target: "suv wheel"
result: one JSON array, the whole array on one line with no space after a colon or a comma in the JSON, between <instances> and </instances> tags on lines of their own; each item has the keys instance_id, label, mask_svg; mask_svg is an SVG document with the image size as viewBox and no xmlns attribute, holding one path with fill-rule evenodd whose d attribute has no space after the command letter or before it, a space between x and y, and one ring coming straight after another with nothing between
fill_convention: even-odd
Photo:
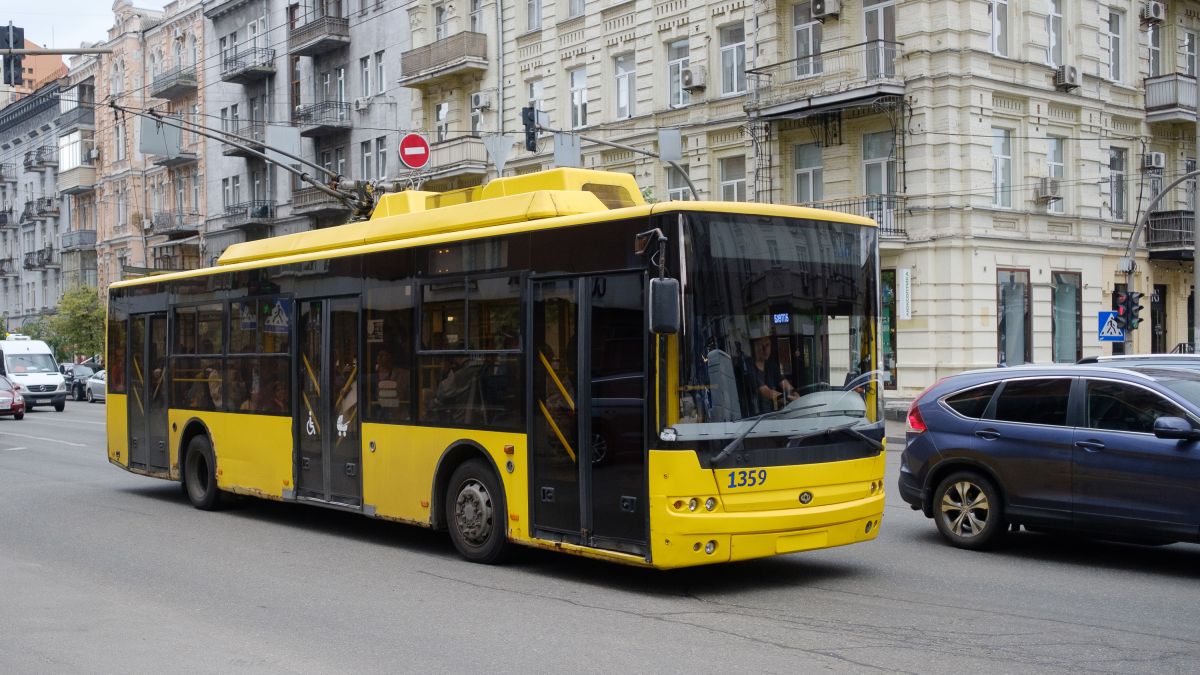
<instances>
[{"instance_id":1,"label":"suv wheel","mask_svg":"<svg viewBox=\"0 0 1200 675\"><path fill-rule=\"evenodd\" d=\"M978 550L990 547L1005 530L1003 505L998 491L990 480L976 471L957 471L943 479L934 492L933 515L938 530L949 543L960 548Z\"/></svg>"}]
</instances>

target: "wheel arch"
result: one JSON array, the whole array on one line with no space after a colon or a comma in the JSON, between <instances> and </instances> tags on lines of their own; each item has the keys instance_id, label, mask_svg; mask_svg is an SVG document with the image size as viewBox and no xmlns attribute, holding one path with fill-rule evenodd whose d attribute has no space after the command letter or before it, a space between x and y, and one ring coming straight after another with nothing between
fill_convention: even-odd
<instances>
[{"instance_id":1,"label":"wheel arch","mask_svg":"<svg viewBox=\"0 0 1200 675\"><path fill-rule=\"evenodd\" d=\"M982 475L990 481L1000 495L1002 505L1007 509L1007 496L1005 488L995 471L984 463L966 456L944 460L931 469L927 477L925 485L925 498L922 510L926 517L933 517L933 505L934 493L941 482L948 475L959 470L973 471Z\"/></svg>"},{"instance_id":2,"label":"wheel arch","mask_svg":"<svg viewBox=\"0 0 1200 675\"><path fill-rule=\"evenodd\" d=\"M502 492L505 488L501 474L491 454L478 442L468 439L460 439L449 444L440 457L435 470L430 503L430 524L433 529L445 529L446 524L442 507L452 474L461 465L469 460L478 458L483 459L493 472Z\"/></svg>"},{"instance_id":3,"label":"wheel arch","mask_svg":"<svg viewBox=\"0 0 1200 675\"><path fill-rule=\"evenodd\" d=\"M184 471L187 449L192 439L198 436L206 436L209 440L210 447L212 451L214 464L217 460L217 453L214 440L210 431L204 421L196 417L191 417L184 424L177 452L177 462L179 469L179 481L184 481Z\"/></svg>"}]
</instances>

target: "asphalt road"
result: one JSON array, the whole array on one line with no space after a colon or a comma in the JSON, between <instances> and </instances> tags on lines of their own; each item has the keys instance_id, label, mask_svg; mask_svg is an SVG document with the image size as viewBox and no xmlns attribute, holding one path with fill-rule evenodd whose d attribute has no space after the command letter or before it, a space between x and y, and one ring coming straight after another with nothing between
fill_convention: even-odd
<instances>
[{"instance_id":1,"label":"asphalt road","mask_svg":"<svg viewBox=\"0 0 1200 675\"><path fill-rule=\"evenodd\" d=\"M20 422L0 417L0 672L387 672L816 672L1169 672L1200 671L1200 545L1145 547L1075 541L1022 533L997 553L969 553L941 545L931 522L908 509L894 493L898 453L889 453L889 501L880 539L873 543L734 565L668 572L633 569L538 551L525 551L504 567L462 563L443 534L320 509L248 500L218 514L192 510L175 484L134 476L108 465L102 448L103 406L69 402L66 413L37 410Z\"/></svg>"}]
</instances>

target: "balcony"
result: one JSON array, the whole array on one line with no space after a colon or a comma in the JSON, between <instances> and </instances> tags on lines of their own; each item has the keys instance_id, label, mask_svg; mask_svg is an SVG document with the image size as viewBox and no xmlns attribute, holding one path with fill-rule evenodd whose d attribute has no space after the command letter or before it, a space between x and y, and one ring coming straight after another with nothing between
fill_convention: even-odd
<instances>
[{"instance_id":1,"label":"balcony","mask_svg":"<svg viewBox=\"0 0 1200 675\"><path fill-rule=\"evenodd\" d=\"M36 215L41 218L55 217L59 215L59 206L58 199L54 197L40 197L36 199L35 209Z\"/></svg>"},{"instance_id":2,"label":"balcony","mask_svg":"<svg viewBox=\"0 0 1200 675\"><path fill-rule=\"evenodd\" d=\"M24 156L24 165L27 170L39 170L58 166L57 147L44 146L27 151Z\"/></svg>"},{"instance_id":3,"label":"balcony","mask_svg":"<svg viewBox=\"0 0 1200 675\"><path fill-rule=\"evenodd\" d=\"M325 101L310 106L298 107L293 114L293 124L300 126L300 136L315 138L348 131L351 127L349 102Z\"/></svg>"},{"instance_id":4,"label":"balcony","mask_svg":"<svg viewBox=\"0 0 1200 675\"><path fill-rule=\"evenodd\" d=\"M36 214L36 200L27 200L19 218L19 223L32 223L36 220L43 220Z\"/></svg>"},{"instance_id":5,"label":"balcony","mask_svg":"<svg viewBox=\"0 0 1200 675\"><path fill-rule=\"evenodd\" d=\"M11 227L14 228L18 226L19 221L11 211L0 211L0 229Z\"/></svg>"},{"instance_id":6,"label":"balcony","mask_svg":"<svg viewBox=\"0 0 1200 675\"><path fill-rule=\"evenodd\" d=\"M431 158L430 165L434 174L429 179L442 179L466 176L477 176L481 179L486 176L488 169L488 161L487 152L480 137L465 136L431 144Z\"/></svg>"},{"instance_id":7,"label":"balcony","mask_svg":"<svg viewBox=\"0 0 1200 675\"><path fill-rule=\"evenodd\" d=\"M872 195L804 203L801 206L823 209L871 218L878 224L881 238L888 239L903 239L907 237L906 231L907 195L884 194L886 195Z\"/></svg>"},{"instance_id":8,"label":"balcony","mask_svg":"<svg viewBox=\"0 0 1200 675\"><path fill-rule=\"evenodd\" d=\"M197 87L197 75L195 66L179 67L155 76L149 89L149 95L154 98L165 99L175 99L196 91Z\"/></svg>"},{"instance_id":9,"label":"balcony","mask_svg":"<svg viewBox=\"0 0 1200 675\"><path fill-rule=\"evenodd\" d=\"M152 235L166 236L172 239L193 236L199 233L201 226L201 220L198 214L174 212L159 212L153 214L151 220L151 231Z\"/></svg>"},{"instance_id":10,"label":"balcony","mask_svg":"<svg viewBox=\"0 0 1200 675\"><path fill-rule=\"evenodd\" d=\"M1196 78L1179 73L1145 78L1145 103L1147 123L1176 122L1184 122L1191 123L1195 121L1196 109L1197 85Z\"/></svg>"},{"instance_id":11,"label":"balcony","mask_svg":"<svg viewBox=\"0 0 1200 675\"><path fill-rule=\"evenodd\" d=\"M181 151L175 156L157 155L151 156L151 162L156 166L172 168L194 163L198 161L198 154L195 152Z\"/></svg>"},{"instance_id":12,"label":"balcony","mask_svg":"<svg viewBox=\"0 0 1200 675\"><path fill-rule=\"evenodd\" d=\"M344 47L350 45L349 22L347 18L326 16L314 19L304 24L290 29L288 39L289 53L294 56L313 56Z\"/></svg>"},{"instance_id":13,"label":"balcony","mask_svg":"<svg viewBox=\"0 0 1200 675\"><path fill-rule=\"evenodd\" d=\"M16 168L15 164L9 163L0 163L0 182L14 183L18 182Z\"/></svg>"},{"instance_id":14,"label":"balcony","mask_svg":"<svg viewBox=\"0 0 1200 675\"><path fill-rule=\"evenodd\" d=\"M87 159L86 163L64 171L60 171L57 175L57 188L60 193L68 195L75 195L84 193L94 190L96 185L96 170L92 159Z\"/></svg>"},{"instance_id":15,"label":"balcony","mask_svg":"<svg viewBox=\"0 0 1200 675\"><path fill-rule=\"evenodd\" d=\"M18 273L17 263L14 258L5 258L0 260L0 276L18 276L19 272Z\"/></svg>"},{"instance_id":16,"label":"balcony","mask_svg":"<svg viewBox=\"0 0 1200 675\"><path fill-rule=\"evenodd\" d=\"M267 48L251 48L229 55L221 60L220 76L223 81L233 83L245 85L250 84L275 74L276 70L274 64L275 50Z\"/></svg>"},{"instance_id":17,"label":"balcony","mask_svg":"<svg viewBox=\"0 0 1200 675\"><path fill-rule=\"evenodd\" d=\"M401 76L399 81L401 86L412 87L443 81L454 76L470 73L482 74L488 68L486 35L481 33L462 32L424 46L404 52L401 57Z\"/></svg>"},{"instance_id":18,"label":"balcony","mask_svg":"<svg viewBox=\"0 0 1200 675\"><path fill-rule=\"evenodd\" d=\"M94 129L95 125L95 116L94 105L91 101L81 102L75 109L74 109L60 116L58 120L59 124L58 132L60 136L66 135L70 132L81 129Z\"/></svg>"},{"instance_id":19,"label":"balcony","mask_svg":"<svg viewBox=\"0 0 1200 675\"><path fill-rule=\"evenodd\" d=\"M24 254L23 268L31 271L38 270L43 270L53 267L58 267L59 263L53 247L46 247L39 250L31 251Z\"/></svg>"},{"instance_id":20,"label":"balcony","mask_svg":"<svg viewBox=\"0 0 1200 675\"><path fill-rule=\"evenodd\" d=\"M1171 210L1169 211L1155 211L1150 214L1147 233L1147 240L1150 260L1192 260L1194 252L1194 212L1190 210Z\"/></svg>"},{"instance_id":21,"label":"balcony","mask_svg":"<svg viewBox=\"0 0 1200 675\"><path fill-rule=\"evenodd\" d=\"M189 270L201 267L201 257L200 246L197 236L186 239L160 243L151 245L153 256L154 270Z\"/></svg>"},{"instance_id":22,"label":"balcony","mask_svg":"<svg viewBox=\"0 0 1200 675\"><path fill-rule=\"evenodd\" d=\"M259 152L264 152L266 122L261 121L255 121L232 132L252 142L237 141L239 145L243 145ZM222 154L226 156L236 156L248 158L258 158L240 147L227 143L222 143Z\"/></svg>"},{"instance_id":23,"label":"balcony","mask_svg":"<svg viewBox=\"0 0 1200 675\"><path fill-rule=\"evenodd\" d=\"M292 194L292 210L294 214L317 215L343 215L350 211L342 201L314 187L294 188Z\"/></svg>"},{"instance_id":24,"label":"balcony","mask_svg":"<svg viewBox=\"0 0 1200 675\"><path fill-rule=\"evenodd\" d=\"M746 108L766 118L792 116L846 108L868 103L882 96L903 96L905 90L904 81L898 67L902 62L902 43L875 40L810 56L796 58L747 71L751 92ZM713 73L714 81L708 86L719 86Z\"/></svg>"},{"instance_id":25,"label":"balcony","mask_svg":"<svg viewBox=\"0 0 1200 675\"><path fill-rule=\"evenodd\" d=\"M227 206L224 211L224 216L220 223L221 228L250 228L270 225L276 218L275 204L271 201L257 200Z\"/></svg>"},{"instance_id":26,"label":"balcony","mask_svg":"<svg viewBox=\"0 0 1200 675\"><path fill-rule=\"evenodd\" d=\"M63 252L79 250L87 250L96 248L97 242L97 234L96 230L74 230L63 233L61 237L61 248Z\"/></svg>"}]
</instances>

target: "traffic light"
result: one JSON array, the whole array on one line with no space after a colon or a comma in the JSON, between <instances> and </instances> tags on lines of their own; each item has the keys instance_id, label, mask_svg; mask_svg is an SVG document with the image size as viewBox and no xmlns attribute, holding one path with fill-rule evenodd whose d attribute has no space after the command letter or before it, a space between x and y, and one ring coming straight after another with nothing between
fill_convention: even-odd
<instances>
[{"instance_id":1,"label":"traffic light","mask_svg":"<svg viewBox=\"0 0 1200 675\"><path fill-rule=\"evenodd\" d=\"M1138 292L1132 291L1127 294L1126 300L1127 302L1126 322L1129 330L1136 330L1142 321L1139 315L1143 307L1140 303L1145 294Z\"/></svg>"},{"instance_id":2,"label":"traffic light","mask_svg":"<svg viewBox=\"0 0 1200 675\"><path fill-rule=\"evenodd\" d=\"M524 107L521 111L521 117L524 128L525 137L524 144L526 150L532 152L536 152L537 146L537 135L536 112L533 107Z\"/></svg>"},{"instance_id":3,"label":"traffic light","mask_svg":"<svg viewBox=\"0 0 1200 675\"><path fill-rule=\"evenodd\" d=\"M1129 294L1121 292L1117 294L1116 303L1116 314L1114 321L1117 327L1124 331L1129 328Z\"/></svg>"},{"instance_id":4,"label":"traffic light","mask_svg":"<svg viewBox=\"0 0 1200 675\"><path fill-rule=\"evenodd\" d=\"M18 86L23 85L23 72L22 55L5 55L3 59L3 84ZM24 29L16 27L11 26L0 26L0 48L24 49Z\"/></svg>"}]
</instances>

